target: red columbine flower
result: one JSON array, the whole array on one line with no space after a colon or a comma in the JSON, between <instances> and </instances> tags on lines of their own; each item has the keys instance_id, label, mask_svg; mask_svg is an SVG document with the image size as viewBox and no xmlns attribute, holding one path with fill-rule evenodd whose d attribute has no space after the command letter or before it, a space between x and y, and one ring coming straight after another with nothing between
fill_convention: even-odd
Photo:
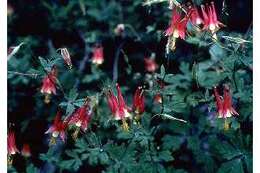
<instances>
[{"instance_id":1,"label":"red columbine flower","mask_svg":"<svg viewBox=\"0 0 260 173\"><path fill-rule=\"evenodd\" d=\"M67 49L68 48L61 48L61 55L67 65L68 65L70 69L72 68L72 64L70 55Z\"/></svg>"},{"instance_id":2,"label":"red columbine flower","mask_svg":"<svg viewBox=\"0 0 260 173\"><path fill-rule=\"evenodd\" d=\"M128 125L126 121L126 118L129 117L131 118L130 109L125 103L124 99L121 92L120 88L118 84L116 84L117 94L118 96L116 97L111 90L108 90L107 94L107 98L108 104L110 108L115 120L122 120L123 122L123 128L124 130L128 130Z\"/></svg>"},{"instance_id":3,"label":"red columbine flower","mask_svg":"<svg viewBox=\"0 0 260 173\"><path fill-rule=\"evenodd\" d=\"M172 16L171 23L167 30L165 31L165 35L167 36L171 36L171 34L174 38L178 38L180 37L181 39L185 39L186 27L188 21L188 17L186 16L183 18L181 18L181 14L177 11L176 7L174 8L173 8L172 12Z\"/></svg>"},{"instance_id":4,"label":"red columbine flower","mask_svg":"<svg viewBox=\"0 0 260 173\"><path fill-rule=\"evenodd\" d=\"M216 105L218 113L218 118L225 118L232 117L234 115L239 115L232 106L232 98L228 87L226 86L224 89L224 98L222 99L218 92L216 86L214 89L214 93L216 100Z\"/></svg>"},{"instance_id":5,"label":"red columbine flower","mask_svg":"<svg viewBox=\"0 0 260 173\"><path fill-rule=\"evenodd\" d=\"M92 62L94 64L99 65L103 63L104 62L104 58L103 47L101 46L96 46L98 47L94 47L93 51Z\"/></svg>"},{"instance_id":6,"label":"red columbine flower","mask_svg":"<svg viewBox=\"0 0 260 173\"><path fill-rule=\"evenodd\" d=\"M155 60L155 56L153 54L152 56L148 58L144 58L145 67L146 71L150 72L154 72L158 69L158 65Z\"/></svg>"},{"instance_id":7,"label":"red columbine flower","mask_svg":"<svg viewBox=\"0 0 260 173\"><path fill-rule=\"evenodd\" d=\"M74 134L73 133L73 138L76 139L79 131L81 129L82 131L86 131L91 117L92 111L88 103L85 103L82 107L78 108L68 119L68 125L76 126L77 129L76 130Z\"/></svg>"},{"instance_id":8,"label":"red columbine flower","mask_svg":"<svg viewBox=\"0 0 260 173\"><path fill-rule=\"evenodd\" d=\"M22 149L21 154L25 157L30 157L31 156L31 152L30 147L28 144L24 144Z\"/></svg>"},{"instance_id":9,"label":"red columbine flower","mask_svg":"<svg viewBox=\"0 0 260 173\"><path fill-rule=\"evenodd\" d=\"M225 26L220 22L218 21L216 12L214 2L211 2L211 6L209 5L207 5L207 12L204 5L201 5L201 8L203 16L203 21L204 25L203 29L208 30L212 33L215 33L220 27Z\"/></svg>"},{"instance_id":10,"label":"red columbine flower","mask_svg":"<svg viewBox=\"0 0 260 173\"><path fill-rule=\"evenodd\" d=\"M7 143L8 159L8 165L11 165L12 163L12 155L16 155L14 154L19 153L18 148L17 150L15 139L15 135L13 131L10 131L8 134L7 139Z\"/></svg>"},{"instance_id":11,"label":"red columbine flower","mask_svg":"<svg viewBox=\"0 0 260 173\"><path fill-rule=\"evenodd\" d=\"M137 115L138 115L142 114L145 110L145 105L144 90L141 88L143 87L138 87L136 91L135 92L133 100L133 109Z\"/></svg>"},{"instance_id":12,"label":"red columbine flower","mask_svg":"<svg viewBox=\"0 0 260 173\"><path fill-rule=\"evenodd\" d=\"M65 142L65 138L66 136L65 131L68 125L68 122L66 121L62 121L61 118L61 113L59 110L56 115L52 125L51 126L45 133L46 134L51 133L52 137L51 138L50 144L54 144L56 143L56 139L59 135L60 137L61 138L63 142Z\"/></svg>"},{"instance_id":13,"label":"red columbine flower","mask_svg":"<svg viewBox=\"0 0 260 173\"><path fill-rule=\"evenodd\" d=\"M17 150L15 139L15 135L13 131L10 131L8 134L7 138L7 142L8 148L7 147L8 151L8 155L16 155L14 154L19 153L18 148Z\"/></svg>"},{"instance_id":14,"label":"red columbine flower","mask_svg":"<svg viewBox=\"0 0 260 173\"><path fill-rule=\"evenodd\" d=\"M203 22L199 14L198 9L194 6L192 7L190 7L188 14L189 14L191 23L194 25L199 25L203 23Z\"/></svg>"},{"instance_id":15,"label":"red columbine flower","mask_svg":"<svg viewBox=\"0 0 260 173\"><path fill-rule=\"evenodd\" d=\"M154 97L154 102L159 103L161 104L162 102L162 97L160 93L157 93Z\"/></svg>"},{"instance_id":16,"label":"red columbine flower","mask_svg":"<svg viewBox=\"0 0 260 173\"><path fill-rule=\"evenodd\" d=\"M50 72L44 77L42 82L41 93L46 94L45 101L47 103L49 103L50 102L49 95L54 94L56 94L56 81L57 71L56 66L53 66L51 72Z\"/></svg>"}]
</instances>

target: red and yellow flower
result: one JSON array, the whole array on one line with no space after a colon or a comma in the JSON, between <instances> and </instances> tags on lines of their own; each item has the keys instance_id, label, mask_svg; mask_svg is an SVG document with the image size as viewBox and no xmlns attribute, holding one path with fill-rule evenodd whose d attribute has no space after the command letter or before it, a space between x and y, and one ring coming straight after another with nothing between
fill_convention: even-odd
<instances>
[{"instance_id":1,"label":"red and yellow flower","mask_svg":"<svg viewBox=\"0 0 260 173\"><path fill-rule=\"evenodd\" d=\"M8 164L11 165L12 163L12 155L15 155L16 153L20 153L19 152L16 146L15 135L16 134L12 131L9 131L8 135L7 136L7 143L8 159Z\"/></svg>"},{"instance_id":2,"label":"red and yellow flower","mask_svg":"<svg viewBox=\"0 0 260 173\"><path fill-rule=\"evenodd\" d=\"M97 46L93 48L93 52L92 61L93 64L100 65L104 62L104 58L103 47L101 46Z\"/></svg>"},{"instance_id":3,"label":"red and yellow flower","mask_svg":"<svg viewBox=\"0 0 260 173\"><path fill-rule=\"evenodd\" d=\"M216 101L216 106L218 113L218 118L225 118L232 117L234 115L239 115L233 107L232 104L232 99L229 88L226 86L225 85L224 92L224 97L222 98L219 94L216 87L214 89L214 93Z\"/></svg>"},{"instance_id":4,"label":"red and yellow flower","mask_svg":"<svg viewBox=\"0 0 260 173\"><path fill-rule=\"evenodd\" d=\"M56 66L53 66L51 71L43 78L42 82L41 93L45 94L45 102L48 103L50 102L50 97L48 97L52 94L56 94L56 83L57 77L56 79L57 74L57 70Z\"/></svg>"},{"instance_id":5,"label":"red and yellow flower","mask_svg":"<svg viewBox=\"0 0 260 173\"><path fill-rule=\"evenodd\" d=\"M58 112L55 117L53 123L50 127L45 133L45 134L49 134L50 132L51 136L50 144L55 144L56 142L56 140L59 136L63 142L65 142L66 134L66 130L68 126L68 122L66 121L62 121L61 116L61 111L58 111Z\"/></svg>"},{"instance_id":6,"label":"red and yellow flower","mask_svg":"<svg viewBox=\"0 0 260 173\"><path fill-rule=\"evenodd\" d=\"M145 110L145 105L144 90L141 88L143 87L138 87L135 92L133 100L133 111L138 115L142 114Z\"/></svg>"},{"instance_id":7,"label":"red and yellow flower","mask_svg":"<svg viewBox=\"0 0 260 173\"><path fill-rule=\"evenodd\" d=\"M218 21L216 12L214 2L211 2L211 5L207 5L206 7L203 5L201 5L201 9L203 17L203 23L204 25L203 30L208 30L212 33L214 34L215 33L221 28L219 27L223 27L225 25L223 24L222 23Z\"/></svg>"},{"instance_id":8,"label":"red and yellow flower","mask_svg":"<svg viewBox=\"0 0 260 173\"><path fill-rule=\"evenodd\" d=\"M85 103L82 107L78 108L68 119L67 121L69 126L75 126L76 128L76 130L73 135L73 138L76 139L79 131L80 129L85 132L87 130L89 122L90 122L92 111L88 103Z\"/></svg>"},{"instance_id":9,"label":"red and yellow flower","mask_svg":"<svg viewBox=\"0 0 260 173\"><path fill-rule=\"evenodd\" d=\"M106 96L107 94L107 101L110 109L115 120L122 120L123 124L123 128L124 130L128 130L129 129L128 125L126 121L126 118L132 118L132 115L130 113L130 109L126 104L122 95L120 87L117 83L116 86L117 94L117 98L111 90L108 90Z\"/></svg>"}]
</instances>

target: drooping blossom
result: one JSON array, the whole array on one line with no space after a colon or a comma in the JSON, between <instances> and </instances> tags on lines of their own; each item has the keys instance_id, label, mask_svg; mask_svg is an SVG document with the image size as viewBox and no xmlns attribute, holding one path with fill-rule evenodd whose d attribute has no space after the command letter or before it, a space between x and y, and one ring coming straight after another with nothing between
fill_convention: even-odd
<instances>
[{"instance_id":1,"label":"drooping blossom","mask_svg":"<svg viewBox=\"0 0 260 173\"><path fill-rule=\"evenodd\" d=\"M175 6L172 10L172 17L170 25L165 32L165 36L173 36L174 38L178 38L185 39L186 29L187 23L189 19L188 16L184 16L183 18L180 12L179 13L176 7Z\"/></svg>"},{"instance_id":2,"label":"drooping blossom","mask_svg":"<svg viewBox=\"0 0 260 173\"><path fill-rule=\"evenodd\" d=\"M145 104L144 89L143 91L142 87L138 87L135 92L133 100L133 109L137 115L138 115L142 114L145 110Z\"/></svg>"},{"instance_id":3,"label":"drooping blossom","mask_svg":"<svg viewBox=\"0 0 260 173\"><path fill-rule=\"evenodd\" d=\"M222 23L218 21L216 12L214 2L211 2L211 5L207 5L206 7L203 5L201 5L201 9L203 17L203 23L204 25L203 29L205 30L209 30L211 33L215 33L218 29L219 31L219 28L224 26L224 24L222 24Z\"/></svg>"},{"instance_id":4,"label":"drooping blossom","mask_svg":"<svg viewBox=\"0 0 260 173\"><path fill-rule=\"evenodd\" d=\"M224 97L222 98L219 94L216 87L214 87L214 93L216 101L216 106L218 113L218 118L225 118L232 117L234 115L239 115L233 107L232 104L232 99L229 88L226 86L225 85L224 92Z\"/></svg>"},{"instance_id":5,"label":"drooping blossom","mask_svg":"<svg viewBox=\"0 0 260 173\"><path fill-rule=\"evenodd\" d=\"M12 165L13 158L12 156L19 152L16 146L15 137L15 135L13 131L9 131L8 135L7 136L7 150L8 152L7 157L7 161L8 165Z\"/></svg>"},{"instance_id":6,"label":"drooping blossom","mask_svg":"<svg viewBox=\"0 0 260 173\"><path fill-rule=\"evenodd\" d=\"M56 80L57 70L55 66L53 66L52 70L44 77L42 82L41 93L46 94L56 94Z\"/></svg>"},{"instance_id":7,"label":"drooping blossom","mask_svg":"<svg viewBox=\"0 0 260 173\"><path fill-rule=\"evenodd\" d=\"M56 139L59 137L61 138L63 142L65 142L66 132L65 132L68 126L68 122L66 121L62 121L61 116L61 111L58 111L54 119L53 123L50 127L45 133L45 134L49 134L50 132L51 136L51 139L50 144L54 144L56 143Z\"/></svg>"},{"instance_id":8,"label":"drooping blossom","mask_svg":"<svg viewBox=\"0 0 260 173\"><path fill-rule=\"evenodd\" d=\"M69 126L75 126L76 128L76 130L73 135L73 138L76 139L79 131L80 129L85 132L87 130L88 126L89 123L91 118L92 110L89 105L87 101L83 106L79 108L69 117L67 121Z\"/></svg>"},{"instance_id":9,"label":"drooping blossom","mask_svg":"<svg viewBox=\"0 0 260 173\"><path fill-rule=\"evenodd\" d=\"M16 146L15 137L15 133L13 131L9 131L7 138L7 144L8 154L9 156L14 155L17 153L19 153L19 152Z\"/></svg>"},{"instance_id":10,"label":"drooping blossom","mask_svg":"<svg viewBox=\"0 0 260 173\"><path fill-rule=\"evenodd\" d=\"M22 149L21 154L25 157L30 157L31 155L31 150L29 145L28 144L24 144Z\"/></svg>"},{"instance_id":11,"label":"drooping blossom","mask_svg":"<svg viewBox=\"0 0 260 173\"><path fill-rule=\"evenodd\" d=\"M104 62L104 58L103 47L101 46L97 46L93 48L93 52L92 61L93 64L100 65Z\"/></svg>"},{"instance_id":12,"label":"drooping blossom","mask_svg":"<svg viewBox=\"0 0 260 173\"><path fill-rule=\"evenodd\" d=\"M125 30L125 25L123 24L118 24L114 30L115 34L119 36L122 35Z\"/></svg>"},{"instance_id":13,"label":"drooping blossom","mask_svg":"<svg viewBox=\"0 0 260 173\"><path fill-rule=\"evenodd\" d=\"M71 69L72 68L72 64L70 55L67 49L68 48L62 48L60 49L61 51L61 55L65 62L69 67Z\"/></svg>"},{"instance_id":14,"label":"drooping blossom","mask_svg":"<svg viewBox=\"0 0 260 173\"><path fill-rule=\"evenodd\" d=\"M155 60L155 55L151 54L153 55L148 58L144 58L145 67L146 71L153 73L154 72L158 69L158 65Z\"/></svg>"},{"instance_id":15,"label":"drooping blossom","mask_svg":"<svg viewBox=\"0 0 260 173\"><path fill-rule=\"evenodd\" d=\"M123 128L124 130L128 130L128 125L126 121L126 118L132 118L132 115L130 113L130 109L126 104L122 95L120 87L117 83L116 86L117 94L117 98L111 90L108 90L106 96L107 94L107 101L110 109L115 120L122 120L123 124Z\"/></svg>"},{"instance_id":16,"label":"drooping blossom","mask_svg":"<svg viewBox=\"0 0 260 173\"><path fill-rule=\"evenodd\" d=\"M199 14L198 9L194 6L190 6L192 7L189 7L188 15L189 15L191 23L194 25L199 25L203 23L203 21Z\"/></svg>"},{"instance_id":17,"label":"drooping blossom","mask_svg":"<svg viewBox=\"0 0 260 173\"><path fill-rule=\"evenodd\" d=\"M160 93L157 93L154 97L154 102L161 104L162 102L162 97Z\"/></svg>"}]
</instances>

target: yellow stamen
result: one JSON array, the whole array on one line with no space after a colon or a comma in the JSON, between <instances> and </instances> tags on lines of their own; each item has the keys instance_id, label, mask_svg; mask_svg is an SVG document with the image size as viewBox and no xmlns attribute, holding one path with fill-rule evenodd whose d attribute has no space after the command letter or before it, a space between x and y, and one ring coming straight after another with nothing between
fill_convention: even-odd
<instances>
[{"instance_id":1,"label":"yellow stamen","mask_svg":"<svg viewBox=\"0 0 260 173\"><path fill-rule=\"evenodd\" d=\"M50 96L51 95L47 94L45 96L44 102L47 104L51 103L50 102Z\"/></svg>"},{"instance_id":2,"label":"yellow stamen","mask_svg":"<svg viewBox=\"0 0 260 173\"><path fill-rule=\"evenodd\" d=\"M72 133L72 137L76 142L76 140L78 136L78 134L80 130L81 129L77 127L77 128L73 134Z\"/></svg>"},{"instance_id":3,"label":"yellow stamen","mask_svg":"<svg viewBox=\"0 0 260 173\"><path fill-rule=\"evenodd\" d=\"M50 145L55 145L56 143L56 138L52 136L50 140L49 146Z\"/></svg>"},{"instance_id":4,"label":"yellow stamen","mask_svg":"<svg viewBox=\"0 0 260 173\"><path fill-rule=\"evenodd\" d=\"M122 121L123 124L122 125L123 130L125 131L129 131L129 127L128 124L124 118Z\"/></svg>"},{"instance_id":5,"label":"yellow stamen","mask_svg":"<svg viewBox=\"0 0 260 173\"><path fill-rule=\"evenodd\" d=\"M225 131L229 130L230 126L228 121L225 119L224 122L224 129Z\"/></svg>"}]
</instances>

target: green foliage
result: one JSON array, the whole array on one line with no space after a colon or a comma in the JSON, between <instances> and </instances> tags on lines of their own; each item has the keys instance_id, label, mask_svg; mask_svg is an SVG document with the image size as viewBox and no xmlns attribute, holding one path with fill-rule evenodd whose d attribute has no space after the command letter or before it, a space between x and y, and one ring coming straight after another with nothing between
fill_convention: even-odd
<instances>
[{"instance_id":1,"label":"green foliage","mask_svg":"<svg viewBox=\"0 0 260 173\"><path fill-rule=\"evenodd\" d=\"M194 33L194 27L184 40L185 44L192 46L192 50L187 50L191 55L177 53L184 52L186 48L179 47L164 58L165 39L163 35L162 23L166 28L170 14L166 1L117 1L81 0L64 2L48 1L39 1L38 6L46 11L47 16L48 30L56 33L63 33L62 38L66 38L66 33L75 34L80 41L56 43L51 36L20 36L15 35L15 20L21 15L19 11L12 16L8 23L10 29L9 40L9 46L20 45L8 58L8 123L14 124L19 141L23 141L25 135L35 152L31 159L27 160L24 167L17 164L21 158L14 158L14 164L8 168L8 172L39 172L49 164L57 171L80 172L92 171L107 173L123 172L178 173L195 172L216 173L252 173L252 32L244 34L230 31L221 30L217 32L217 39L212 39L210 33ZM125 131L122 127L122 121L115 121L107 104L106 93L108 89L115 90L116 81L120 84L126 104L131 107L133 100L133 95L137 86L144 86L145 104L145 111L140 118L127 119L130 131ZM80 131L76 139L73 135L73 129L67 129L66 134L66 142L57 140L55 145L49 146L49 136L44 134L53 121L54 116L59 108L63 113L63 119L71 114L85 103L89 98L92 115L86 131ZM224 119L218 119L213 87L217 86L222 97L224 85L229 85L232 97L232 105L239 115ZM54 64L58 69L56 95L51 95L51 100L49 104L44 103L44 97L40 90L43 78L50 72ZM157 71L148 74L143 67L143 58L153 51L156 52L156 60L159 65ZM98 66L92 63L93 48L96 43L104 46L104 64ZM68 70L59 52L60 47L67 47L70 52L73 68ZM122 35L117 35L114 31L117 25L121 23L125 24L125 30ZM162 103L154 102L154 96L159 93L162 98ZM196 5L204 4L202 0L193 0ZM37 50L40 46L45 48L39 56ZM183 2L174 0L174 5ZM84 46L79 46L79 42L83 42ZM132 116L137 117L135 113L131 111ZM25 8L34 11L30 6ZM182 42L178 39L176 45Z\"/></svg>"}]
</instances>

